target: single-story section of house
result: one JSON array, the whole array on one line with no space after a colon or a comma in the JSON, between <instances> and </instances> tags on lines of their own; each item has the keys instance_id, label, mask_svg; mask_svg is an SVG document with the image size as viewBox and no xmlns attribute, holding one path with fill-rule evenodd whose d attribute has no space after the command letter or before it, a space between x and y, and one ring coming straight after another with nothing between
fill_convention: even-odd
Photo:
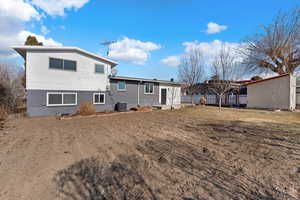
<instances>
[{"instance_id":1,"label":"single-story section of house","mask_svg":"<svg viewBox=\"0 0 300 200\"><path fill-rule=\"evenodd\" d=\"M296 76L289 74L281 75L265 79L252 82L245 84L247 87L247 108L272 109L295 110L296 106Z\"/></svg>"}]
</instances>

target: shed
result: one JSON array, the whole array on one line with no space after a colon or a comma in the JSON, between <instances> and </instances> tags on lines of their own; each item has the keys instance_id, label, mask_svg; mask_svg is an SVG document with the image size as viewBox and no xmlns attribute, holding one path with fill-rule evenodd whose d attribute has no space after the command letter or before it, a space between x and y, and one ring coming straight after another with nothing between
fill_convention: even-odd
<instances>
[{"instance_id":1,"label":"shed","mask_svg":"<svg viewBox=\"0 0 300 200\"><path fill-rule=\"evenodd\" d=\"M260 80L245 84L247 87L247 107L250 108L269 109L273 109L294 110L296 107L296 77L290 74L281 75L261 80Z\"/></svg>"}]
</instances>

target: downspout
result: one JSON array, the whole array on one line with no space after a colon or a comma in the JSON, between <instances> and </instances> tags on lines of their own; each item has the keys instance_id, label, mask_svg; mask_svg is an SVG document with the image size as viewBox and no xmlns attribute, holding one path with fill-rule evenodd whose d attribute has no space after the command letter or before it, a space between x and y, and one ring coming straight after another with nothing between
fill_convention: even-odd
<instances>
[{"instance_id":1,"label":"downspout","mask_svg":"<svg viewBox=\"0 0 300 200\"><path fill-rule=\"evenodd\" d=\"M138 81L138 89L137 94L138 92L137 97L137 105L140 106L140 81Z\"/></svg>"}]
</instances>

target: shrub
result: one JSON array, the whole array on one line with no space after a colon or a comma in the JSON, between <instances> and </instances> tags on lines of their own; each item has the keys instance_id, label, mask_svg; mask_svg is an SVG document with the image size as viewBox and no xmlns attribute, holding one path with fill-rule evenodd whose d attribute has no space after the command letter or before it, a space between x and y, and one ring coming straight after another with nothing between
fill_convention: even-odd
<instances>
[{"instance_id":1,"label":"shrub","mask_svg":"<svg viewBox=\"0 0 300 200\"><path fill-rule=\"evenodd\" d=\"M80 103L79 112L77 112L81 115L90 115L95 114L95 107L89 102L82 102Z\"/></svg>"},{"instance_id":2,"label":"shrub","mask_svg":"<svg viewBox=\"0 0 300 200\"><path fill-rule=\"evenodd\" d=\"M200 99L200 103L199 101L200 105L205 105L207 101L206 98L202 97Z\"/></svg>"},{"instance_id":3,"label":"shrub","mask_svg":"<svg viewBox=\"0 0 300 200\"><path fill-rule=\"evenodd\" d=\"M4 105L0 105L0 121L2 121L6 119L7 119L9 113L9 109L5 106Z\"/></svg>"}]
</instances>

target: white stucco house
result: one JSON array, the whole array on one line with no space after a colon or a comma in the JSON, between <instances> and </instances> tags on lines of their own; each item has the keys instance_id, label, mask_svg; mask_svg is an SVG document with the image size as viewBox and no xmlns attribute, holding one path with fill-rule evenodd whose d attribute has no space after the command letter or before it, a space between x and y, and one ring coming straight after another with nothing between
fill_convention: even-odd
<instances>
[{"instance_id":1,"label":"white stucco house","mask_svg":"<svg viewBox=\"0 0 300 200\"><path fill-rule=\"evenodd\" d=\"M128 108L139 106L150 106L180 104L181 102L180 96L181 84L173 81L169 81L116 76L112 74L112 69L119 64L112 60L84 50L77 47L71 47L23 46L15 46L12 48L24 58L26 65L26 84L27 114L30 116L37 116L54 115L59 113L64 114L71 114L76 112L81 102L90 102L94 105L97 112L110 111L115 109L115 105L119 102L126 103Z\"/></svg>"},{"instance_id":2,"label":"white stucco house","mask_svg":"<svg viewBox=\"0 0 300 200\"><path fill-rule=\"evenodd\" d=\"M296 109L296 99L297 101L296 92L296 76L289 74L281 75L265 79L252 82L246 84L247 88L247 107L250 108L271 109L294 110Z\"/></svg>"}]
</instances>

